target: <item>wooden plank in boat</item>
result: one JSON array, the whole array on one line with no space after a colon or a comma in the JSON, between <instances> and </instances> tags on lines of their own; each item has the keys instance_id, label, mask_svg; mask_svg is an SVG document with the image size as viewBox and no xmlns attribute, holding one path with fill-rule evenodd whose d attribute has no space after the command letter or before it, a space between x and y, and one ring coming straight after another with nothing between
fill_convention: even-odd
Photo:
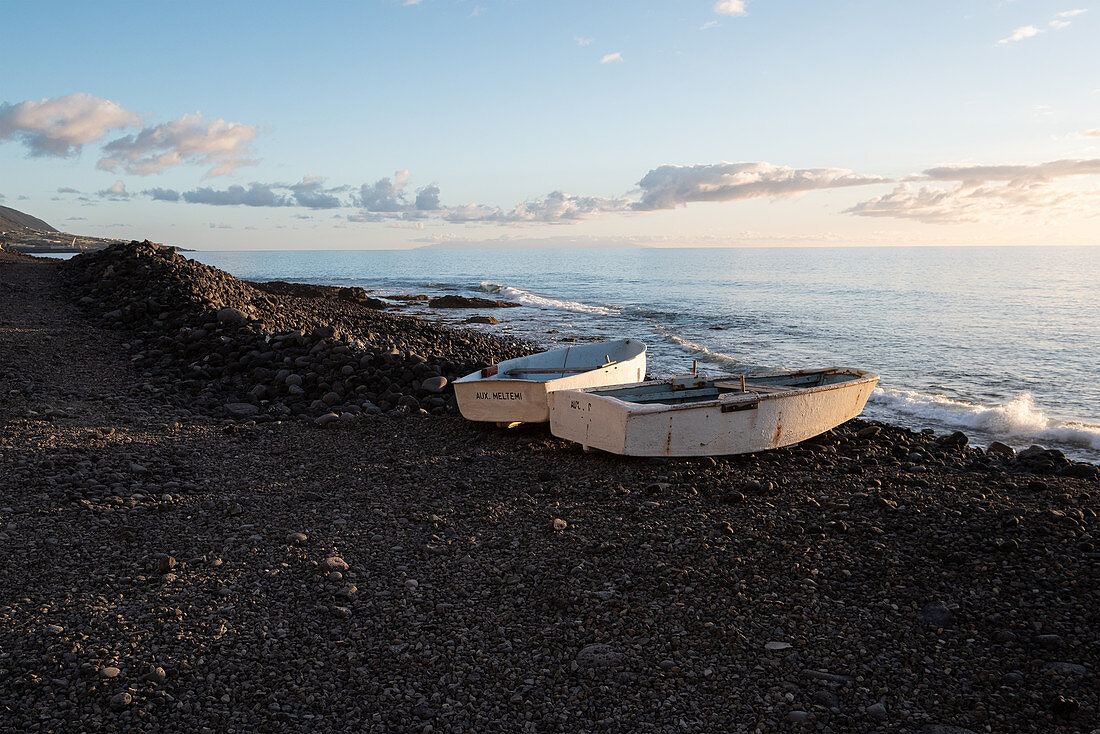
<instances>
[{"instance_id":1,"label":"wooden plank in boat","mask_svg":"<svg viewBox=\"0 0 1100 734\"><path fill-rule=\"evenodd\" d=\"M744 386L744 391L749 392L778 393L787 392L798 389L794 387L765 385L745 381ZM740 382L724 381L714 381L714 387L720 390L730 390L740 392L742 391L742 386Z\"/></svg>"}]
</instances>

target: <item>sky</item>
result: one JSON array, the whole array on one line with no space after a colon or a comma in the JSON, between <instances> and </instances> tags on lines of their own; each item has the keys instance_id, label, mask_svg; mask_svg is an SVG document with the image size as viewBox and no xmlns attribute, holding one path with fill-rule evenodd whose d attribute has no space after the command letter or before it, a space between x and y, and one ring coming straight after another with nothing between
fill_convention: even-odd
<instances>
[{"instance_id":1,"label":"sky","mask_svg":"<svg viewBox=\"0 0 1100 734\"><path fill-rule=\"evenodd\" d=\"M1087 0L931 0L924 2L785 0L360 0L353 2L112 3L0 1L6 31L0 68L0 204L40 217L62 231L105 237L148 239L200 250L408 248L443 243L544 246L1100 245L1100 9Z\"/></svg>"}]
</instances>

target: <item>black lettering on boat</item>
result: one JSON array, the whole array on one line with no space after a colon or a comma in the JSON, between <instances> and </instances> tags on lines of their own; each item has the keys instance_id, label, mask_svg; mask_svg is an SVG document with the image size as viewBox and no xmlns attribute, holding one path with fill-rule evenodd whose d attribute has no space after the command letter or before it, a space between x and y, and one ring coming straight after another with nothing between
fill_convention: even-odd
<instances>
[{"instance_id":1,"label":"black lettering on boat","mask_svg":"<svg viewBox=\"0 0 1100 734\"><path fill-rule=\"evenodd\" d=\"M522 401L525 399L523 394L518 392L502 391L492 393L486 392L475 392L475 400L517 401Z\"/></svg>"}]
</instances>

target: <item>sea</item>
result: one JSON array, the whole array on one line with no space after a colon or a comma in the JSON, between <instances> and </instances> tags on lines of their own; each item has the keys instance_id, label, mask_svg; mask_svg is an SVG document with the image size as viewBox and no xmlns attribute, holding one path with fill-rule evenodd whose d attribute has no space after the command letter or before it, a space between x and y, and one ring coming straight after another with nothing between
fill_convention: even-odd
<instances>
[{"instance_id":1,"label":"sea","mask_svg":"<svg viewBox=\"0 0 1100 734\"><path fill-rule=\"evenodd\" d=\"M632 337L648 344L649 372L656 377L698 370L719 374L839 365L870 369L882 376L863 416L915 429L932 428L937 434L961 430L980 446L997 440L1021 449L1034 444L1060 449L1075 459L1100 462L1100 247L925 247L518 249L193 252L188 256L248 280L282 280L364 288L383 298L406 294L477 296L514 302L520 307L446 312L416 305L405 312L454 324L476 312L499 319L500 325L470 327L527 339L549 348L566 342Z\"/></svg>"}]
</instances>

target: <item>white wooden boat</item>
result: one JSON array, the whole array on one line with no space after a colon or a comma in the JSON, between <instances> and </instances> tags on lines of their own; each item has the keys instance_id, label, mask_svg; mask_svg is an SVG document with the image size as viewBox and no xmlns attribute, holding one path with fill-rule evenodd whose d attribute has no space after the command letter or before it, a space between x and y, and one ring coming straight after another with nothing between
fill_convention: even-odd
<instances>
[{"instance_id":1,"label":"white wooden boat","mask_svg":"<svg viewBox=\"0 0 1100 734\"><path fill-rule=\"evenodd\" d=\"M549 395L551 432L556 436L611 453L635 456L699 456L749 453L790 445L824 432L860 414L879 378L876 374L862 370L836 367L827 369L712 377L693 375L612 387L554 391Z\"/></svg>"},{"instance_id":2,"label":"white wooden boat","mask_svg":"<svg viewBox=\"0 0 1100 734\"><path fill-rule=\"evenodd\" d=\"M646 371L646 345L632 338L565 347L505 361L458 379L453 383L457 402L462 415L469 420L501 423L526 422L546 422L549 418L547 395L556 390L570 388L577 389L643 381Z\"/></svg>"}]
</instances>

